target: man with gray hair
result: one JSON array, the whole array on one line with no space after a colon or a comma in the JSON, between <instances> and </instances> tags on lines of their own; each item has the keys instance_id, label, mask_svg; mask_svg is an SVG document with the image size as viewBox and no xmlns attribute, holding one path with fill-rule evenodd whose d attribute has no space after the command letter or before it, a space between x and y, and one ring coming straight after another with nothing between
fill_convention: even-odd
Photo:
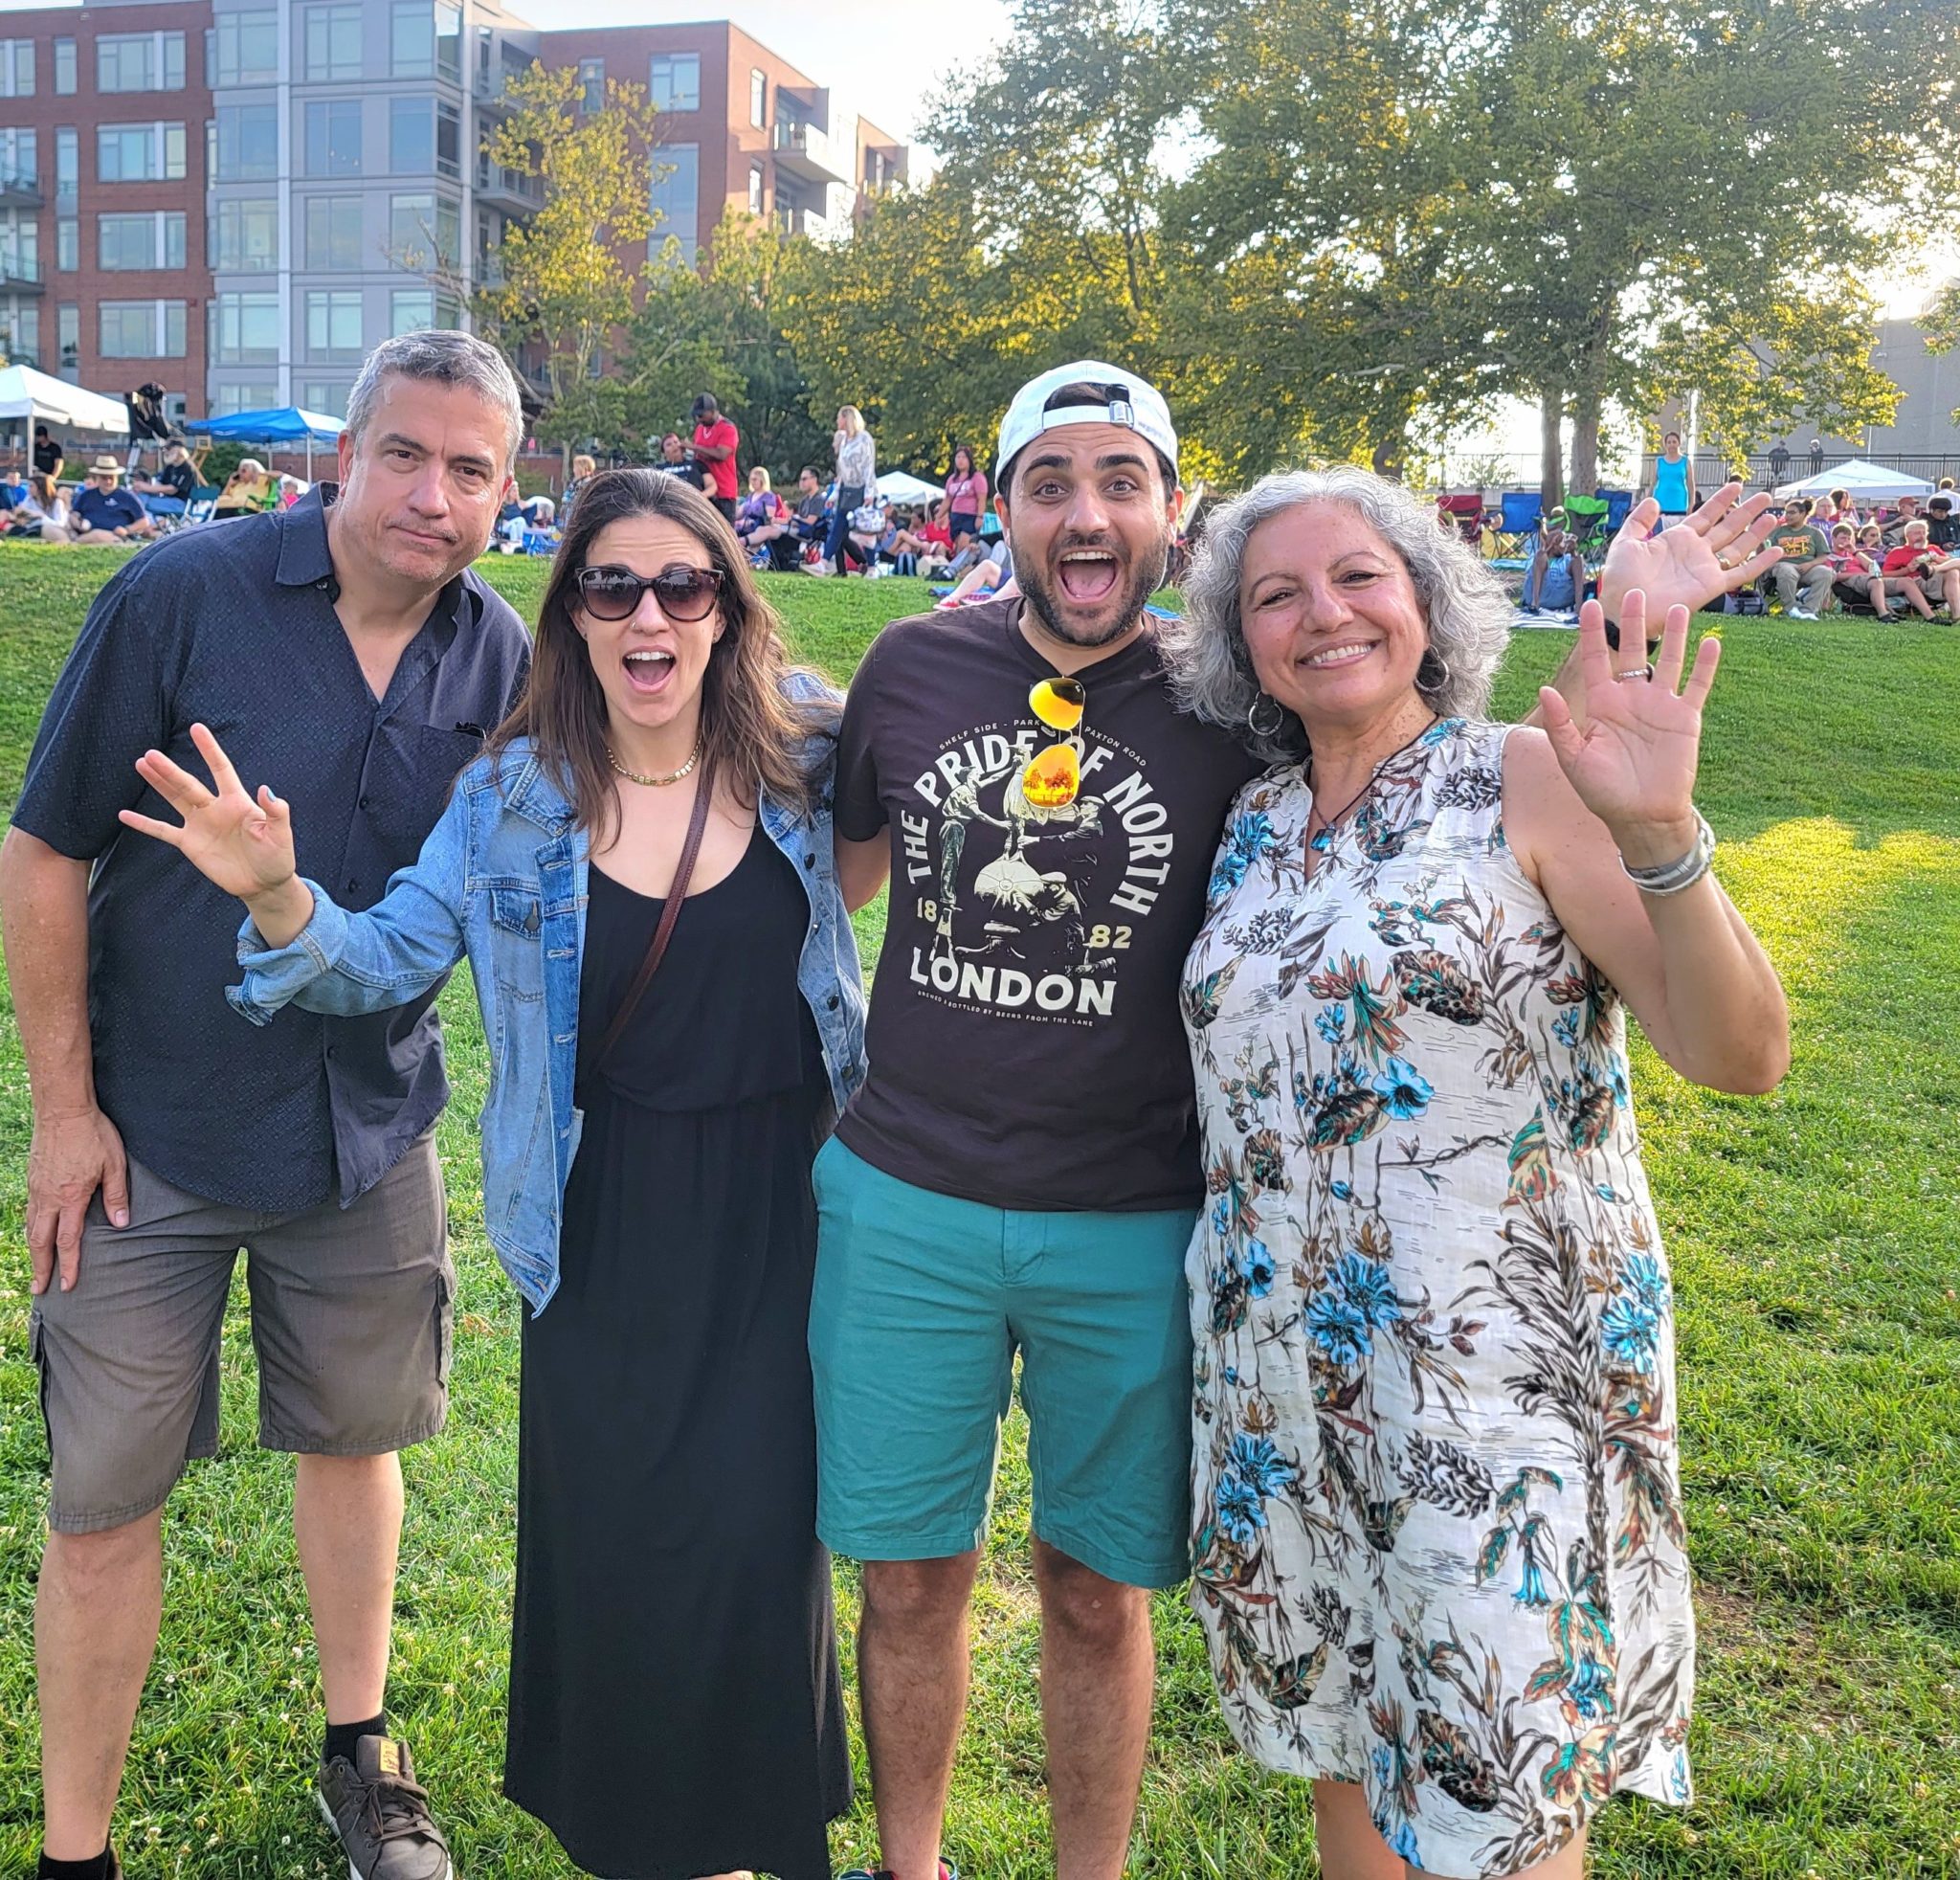
<instances>
[{"instance_id":1,"label":"man with gray hair","mask_svg":"<svg viewBox=\"0 0 1960 1880\"><path fill-rule=\"evenodd\" d=\"M162 1591L161 1509L189 1459L216 1451L220 1328L236 1252L247 1252L263 1446L296 1454L295 1531L312 1613L326 1716L318 1795L356 1880L451 1880L450 1852L383 1706L404 1489L396 1451L437 1433L445 1420L454 1279L433 1128L447 1097L439 1027L429 997L371 1018L303 1015L270 1029L240 1024L224 1002L239 945L235 904L181 873L167 848L120 840L119 811L158 807L133 766L150 749L195 767L192 725L219 726L234 758L292 800L309 872L356 908L377 902L391 872L414 860L458 772L519 696L529 645L517 615L472 572L507 490L523 422L514 377L497 351L466 334L432 330L392 339L370 355L349 400L336 495L169 539L118 571L95 601L50 701L0 858L0 921L33 1101L27 1221L33 1304L30 1323L53 1464L49 1527L35 1606L47 1880L107 1880L118 1873L110 1826L138 1702L158 1636Z\"/></svg>"}]
</instances>

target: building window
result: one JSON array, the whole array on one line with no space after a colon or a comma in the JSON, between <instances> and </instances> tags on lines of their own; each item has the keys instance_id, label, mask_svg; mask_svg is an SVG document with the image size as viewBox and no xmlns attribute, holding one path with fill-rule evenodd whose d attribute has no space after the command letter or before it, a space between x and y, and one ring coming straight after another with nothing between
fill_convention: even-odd
<instances>
[{"instance_id":1,"label":"building window","mask_svg":"<svg viewBox=\"0 0 1960 1880\"><path fill-rule=\"evenodd\" d=\"M212 357L216 364L278 363L280 357L279 296L274 291L222 292L213 298Z\"/></svg>"},{"instance_id":2,"label":"building window","mask_svg":"<svg viewBox=\"0 0 1960 1880\"><path fill-rule=\"evenodd\" d=\"M351 387L345 382L302 381L299 388L301 408L313 413L345 418L347 401Z\"/></svg>"},{"instance_id":3,"label":"building window","mask_svg":"<svg viewBox=\"0 0 1960 1880\"><path fill-rule=\"evenodd\" d=\"M278 205L277 199L225 198L215 203L212 222L211 265L215 272L271 272L278 266Z\"/></svg>"},{"instance_id":4,"label":"building window","mask_svg":"<svg viewBox=\"0 0 1960 1880\"><path fill-rule=\"evenodd\" d=\"M217 107L213 180L223 182L277 178L278 171L278 106L270 104L224 105Z\"/></svg>"},{"instance_id":5,"label":"building window","mask_svg":"<svg viewBox=\"0 0 1960 1880\"><path fill-rule=\"evenodd\" d=\"M80 309L78 305L70 303L57 306L57 342L59 369L65 376L78 372Z\"/></svg>"},{"instance_id":6,"label":"building window","mask_svg":"<svg viewBox=\"0 0 1960 1880\"><path fill-rule=\"evenodd\" d=\"M460 119L457 106L438 101L436 107L435 169L438 174L452 178L459 178L461 171L460 156L461 145Z\"/></svg>"},{"instance_id":7,"label":"building window","mask_svg":"<svg viewBox=\"0 0 1960 1880\"><path fill-rule=\"evenodd\" d=\"M462 28L461 11L458 6L438 0L435 10L436 62L438 75L459 82L461 76L461 49Z\"/></svg>"},{"instance_id":8,"label":"building window","mask_svg":"<svg viewBox=\"0 0 1960 1880\"><path fill-rule=\"evenodd\" d=\"M359 196L310 196L304 203L304 266L313 271L353 271L362 267L363 198Z\"/></svg>"},{"instance_id":9,"label":"building window","mask_svg":"<svg viewBox=\"0 0 1960 1880\"><path fill-rule=\"evenodd\" d=\"M56 94L64 96L76 94L78 75L77 43L73 37L56 37L54 41L54 85Z\"/></svg>"},{"instance_id":10,"label":"building window","mask_svg":"<svg viewBox=\"0 0 1960 1880\"><path fill-rule=\"evenodd\" d=\"M212 87L278 82L278 14L270 10L217 13L211 39L210 80Z\"/></svg>"},{"instance_id":11,"label":"building window","mask_svg":"<svg viewBox=\"0 0 1960 1880\"><path fill-rule=\"evenodd\" d=\"M435 19L431 0L392 0L390 11L390 70L394 78L434 78L435 69Z\"/></svg>"},{"instance_id":12,"label":"building window","mask_svg":"<svg viewBox=\"0 0 1960 1880\"><path fill-rule=\"evenodd\" d=\"M751 164L748 180L748 208L751 214L760 217L764 210L764 174L761 165Z\"/></svg>"},{"instance_id":13,"label":"building window","mask_svg":"<svg viewBox=\"0 0 1960 1880\"><path fill-rule=\"evenodd\" d=\"M750 124L760 127L767 123L767 76L761 69L751 69L749 91Z\"/></svg>"},{"instance_id":14,"label":"building window","mask_svg":"<svg viewBox=\"0 0 1960 1880\"><path fill-rule=\"evenodd\" d=\"M98 181L102 182L182 180L187 176L185 124L160 123L145 124L110 124L98 127Z\"/></svg>"},{"instance_id":15,"label":"building window","mask_svg":"<svg viewBox=\"0 0 1960 1880\"><path fill-rule=\"evenodd\" d=\"M650 257L657 257L669 236L679 239L684 256L691 259L700 242L699 204L699 145L687 144L659 146L651 154L656 172L650 198L656 223L650 236Z\"/></svg>"},{"instance_id":16,"label":"building window","mask_svg":"<svg viewBox=\"0 0 1960 1880\"><path fill-rule=\"evenodd\" d=\"M451 198L421 192L391 196L390 253L395 266L420 273L435 266L454 270L460 258L460 207Z\"/></svg>"},{"instance_id":17,"label":"building window","mask_svg":"<svg viewBox=\"0 0 1960 1880\"><path fill-rule=\"evenodd\" d=\"M363 76L362 44L362 8L358 5L313 6L304 11L304 78L311 81L343 81L358 79Z\"/></svg>"},{"instance_id":18,"label":"building window","mask_svg":"<svg viewBox=\"0 0 1960 1880\"><path fill-rule=\"evenodd\" d=\"M433 290L425 289L394 290L391 296L390 314L390 336L430 328L435 325L435 297Z\"/></svg>"},{"instance_id":19,"label":"building window","mask_svg":"<svg viewBox=\"0 0 1960 1880\"><path fill-rule=\"evenodd\" d=\"M56 154L56 184L57 200L73 204L78 192L78 131L73 127L58 127L55 133Z\"/></svg>"},{"instance_id":20,"label":"building window","mask_svg":"<svg viewBox=\"0 0 1960 1880\"><path fill-rule=\"evenodd\" d=\"M104 35L96 40L98 91L104 94L185 89L185 34L179 31Z\"/></svg>"},{"instance_id":21,"label":"building window","mask_svg":"<svg viewBox=\"0 0 1960 1880\"><path fill-rule=\"evenodd\" d=\"M693 112L701 109L699 55L653 55L650 63L650 101L656 111Z\"/></svg>"},{"instance_id":22,"label":"building window","mask_svg":"<svg viewBox=\"0 0 1960 1880\"><path fill-rule=\"evenodd\" d=\"M39 347L40 334L38 309L32 305L18 305L11 314L0 310L0 357L9 363L25 364L40 369Z\"/></svg>"},{"instance_id":23,"label":"building window","mask_svg":"<svg viewBox=\"0 0 1960 1880\"><path fill-rule=\"evenodd\" d=\"M578 69L582 115L593 115L603 107L605 98L604 58L593 57L581 60Z\"/></svg>"},{"instance_id":24,"label":"building window","mask_svg":"<svg viewBox=\"0 0 1960 1880\"><path fill-rule=\"evenodd\" d=\"M104 359L181 358L186 356L187 302L181 300L99 302L99 353Z\"/></svg>"},{"instance_id":25,"label":"building window","mask_svg":"<svg viewBox=\"0 0 1960 1880\"><path fill-rule=\"evenodd\" d=\"M309 101L305 107L306 173L314 176L361 174L362 101L358 99Z\"/></svg>"},{"instance_id":26,"label":"building window","mask_svg":"<svg viewBox=\"0 0 1960 1880\"><path fill-rule=\"evenodd\" d=\"M0 39L0 97L31 97L34 91L34 43L31 38Z\"/></svg>"},{"instance_id":27,"label":"building window","mask_svg":"<svg viewBox=\"0 0 1960 1880\"><path fill-rule=\"evenodd\" d=\"M396 175L431 175L434 168L434 102L427 97L394 97L390 99L390 170Z\"/></svg>"},{"instance_id":28,"label":"building window","mask_svg":"<svg viewBox=\"0 0 1960 1880\"><path fill-rule=\"evenodd\" d=\"M0 276L25 282L38 282L41 278L38 250L38 222L32 217L8 224L0 224Z\"/></svg>"},{"instance_id":29,"label":"building window","mask_svg":"<svg viewBox=\"0 0 1960 1880\"><path fill-rule=\"evenodd\" d=\"M0 128L0 176L11 181L18 181L38 189L39 177L36 132L33 128Z\"/></svg>"},{"instance_id":30,"label":"building window","mask_svg":"<svg viewBox=\"0 0 1960 1880\"><path fill-rule=\"evenodd\" d=\"M61 217L56 219L56 266L58 271L71 272L78 270L78 219L74 217Z\"/></svg>"},{"instance_id":31,"label":"building window","mask_svg":"<svg viewBox=\"0 0 1960 1880\"><path fill-rule=\"evenodd\" d=\"M276 403L277 395L274 386L246 381L220 380L214 382L210 406L210 415L224 416L243 412L268 409Z\"/></svg>"},{"instance_id":32,"label":"building window","mask_svg":"<svg viewBox=\"0 0 1960 1880\"><path fill-rule=\"evenodd\" d=\"M183 212L158 212L154 213L100 214L99 218L99 267L103 271L141 271L186 266L187 217Z\"/></svg>"},{"instance_id":33,"label":"building window","mask_svg":"<svg viewBox=\"0 0 1960 1880\"><path fill-rule=\"evenodd\" d=\"M328 290L309 289L306 294L307 353L310 358L323 361L357 361L363 354L363 297L360 290Z\"/></svg>"}]
</instances>

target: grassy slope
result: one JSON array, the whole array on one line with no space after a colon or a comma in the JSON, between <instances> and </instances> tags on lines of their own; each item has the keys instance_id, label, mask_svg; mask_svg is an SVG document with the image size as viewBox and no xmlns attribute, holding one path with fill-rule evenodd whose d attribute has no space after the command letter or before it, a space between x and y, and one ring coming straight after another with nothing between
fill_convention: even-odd
<instances>
[{"instance_id":1,"label":"grassy slope","mask_svg":"<svg viewBox=\"0 0 1960 1880\"><path fill-rule=\"evenodd\" d=\"M1693 1740L1702 1800L1687 1813L1615 1804L1595 1838L1602 1876L1960 1875L1960 1029L1951 991L1960 901L1960 716L1950 707L1960 642L1949 631L1731 621L1700 795L1725 843L1722 873L1783 968L1797 1017L1797 1064L1783 1091L1762 1103L1688 1089L1642 1049L1636 1087L1680 1292L1684 1458L1704 1619L1703 1697ZM317 1691L301 1587L288 1541L289 1467L251 1448L253 1375L242 1315L234 1310L225 1371L225 1452L191 1470L169 1508L169 1610L118 1823L134 1875L311 1875L335 1871L303 1792L315 1749ZM480 1239L473 1116L485 1069L472 1004L460 986L445 998L459 1097L442 1130L463 1287L451 1432L413 1455L392 1701L439 1791L464 1873L524 1877L569 1872L546 1834L499 1798L516 1396L515 1306ZM1215 1715L1194 1623L1175 1596L1156 1607L1165 1675L1132 1869L1141 1876L1312 1874L1305 1796L1232 1753ZM28 1096L10 1017L0 1017L0 1231L11 1247L0 1290L0 1869L25 1863L35 1843L30 1617L43 1488L19 1242ZM1023 1466L1009 1462L984 1588L975 1700L956 1786L948 1844L969 1873L994 1878L1048 1872ZM0 547L0 801L11 800L42 701L104 563ZM771 585L799 653L842 680L881 619L921 604L921 589L785 579ZM1521 636L1499 692L1500 710L1520 710L1562 642ZM495 562L487 571L526 611L542 586L542 563ZM870 1850L863 1804L836 1835L839 1861Z\"/></svg>"}]
</instances>

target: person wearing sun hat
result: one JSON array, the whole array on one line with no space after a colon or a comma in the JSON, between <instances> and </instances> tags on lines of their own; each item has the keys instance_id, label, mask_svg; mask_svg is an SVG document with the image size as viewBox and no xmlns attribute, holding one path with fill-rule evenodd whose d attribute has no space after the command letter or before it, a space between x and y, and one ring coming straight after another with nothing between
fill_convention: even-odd
<instances>
[{"instance_id":1,"label":"person wearing sun hat","mask_svg":"<svg viewBox=\"0 0 1960 1880\"><path fill-rule=\"evenodd\" d=\"M859 1667L884 1874L932 1880L968 1684L967 1618L1016 1354L1032 1429L1034 1572L1044 1622L1043 1689L1058 1864L1064 1874L1117 1878L1125 1860L1149 1720L1152 1651L1147 1590L1186 1578L1190 1361L1182 1260L1202 1192L1175 981L1202 913L1211 854L1227 803L1257 768L1235 738L1174 708L1147 602L1163 581L1180 505L1177 435L1163 396L1132 370L1082 360L1043 372L1016 393L1001 426L992 482L1021 593L887 626L860 664L845 708L835 809L840 878L858 906L891 876L890 912L870 1016L870 1073L816 1163L820 1243L810 1332L819 1423L819 1532L831 1548L864 1561Z\"/></svg>"},{"instance_id":2,"label":"person wearing sun hat","mask_svg":"<svg viewBox=\"0 0 1960 1880\"><path fill-rule=\"evenodd\" d=\"M78 544L124 546L155 536L156 526L134 493L121 486L122 465L112 456L103 454L90 463L85 486L76 495L71 505L69 539Z\"/></svg>"}]
</instances>

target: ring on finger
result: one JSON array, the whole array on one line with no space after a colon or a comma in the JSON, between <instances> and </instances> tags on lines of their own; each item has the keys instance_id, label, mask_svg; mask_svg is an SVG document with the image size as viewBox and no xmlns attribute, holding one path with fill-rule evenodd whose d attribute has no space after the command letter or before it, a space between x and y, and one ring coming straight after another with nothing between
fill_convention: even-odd
<instances>
[{"instance_id":1,"label":"ring on finger","mask_svg":"<svg viewBox=\"0 0 1960 1880\"><path fill-rule=\"evenodd\" d=\"M1615 676L1618 681L1636 680L1636 679L1651 681L1654 676L1655 668L1651 662L1642 667L1621 670L1617 671Z\"/></svg>"}]
</instances>

